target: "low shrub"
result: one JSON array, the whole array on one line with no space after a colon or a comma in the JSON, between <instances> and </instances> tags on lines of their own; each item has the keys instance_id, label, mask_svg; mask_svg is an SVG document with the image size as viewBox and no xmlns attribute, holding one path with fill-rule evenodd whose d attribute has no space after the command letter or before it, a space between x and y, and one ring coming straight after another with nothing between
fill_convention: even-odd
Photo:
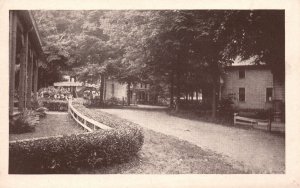
<instances>
[{"instance_id":1,"label":"low shrub","mask_svg":"<svg viewBox=\"0 0 300 188\"><path fill-rule=\"evenodd\" d=\"M133 123L125 120L110 116L105 113L101 113L100 116L98 113L96 120L113 128L109 130L98 130L93 132L74 135L62 136L10 142L9 147L9 173L17 174L30 173L75 173L81 168L95 168L123 162L129 159L139 151L143 145L144 139L143 133L141 128ZM76 109L91 118L95 115L81 104L76 104Z\"/></svg>"},{"instance_id":2,"label":"low shrub","mask_svg":"<svg viewBox=\"0 0 300 188\"><path fill-rule=\"evenodd\" d=\"M234 111L233 104L234 104L231 98L223 98L219 101L218 108L218 115L222 117L228 118L232 118L234 113Z\"/></svg>"},{"instance_id":3,"label":"low shrub","mask_svg":"<svg viewBox=\"0 0 300 188\"><path fill-rule=\"evenodd\" d=\"M68 109L68 101L64 100L40 100L42 101L42 105L48 109L50 111L67 111Z\"/></svg>"},{"instance_id":4,"label":"low shrub","mask_svg":"<svg viewBox=\"0 0 300 188\"><path fill-rule=\"evenodd\" d=\"M270 110L258 109L241 109L243 110L239 110L238 113L241 116L250 118L259 119L267 119L272 118L271 113L270 115Z\"/></svg>"},{"instance_id":5,"label":"low shrub","mask_svg":"<svg viewBox=\"0 0 300 188\"><path fill-rule=\"evenodd\" d=\"M101 100L97 97L92 99L87 99L85 105L87 107L98 107L105 108L118 107L122 106L125 102L126 101L123 101L115 97L113 97L109 99L105 100L101 103Z\"/></svg>"},{"instance_id":6,"label":"low shrub","mask_svg":"<svg viewBox=\"0 0 300 188\"><path fill-rule=\"evenodd\" d=\"M100 107L101 105L101 100L97 98L93 98L95 99L89 99L85 100L88 102L85 103L87 107Z\"/></svg>"},{"instance_id":7,"label":"low shrub","mask_svg":"<svg viewBox=\"0 0 300 188\"><path fill-rule=\"evenodd\" d=\"M124 104L123 103L123 101L115 97L112 97L112 98L105 100L104 103L105 106L116 106Z\"/></svg>"},{"instance_id":8,"label":"low shrub","mask_svg":"<svg viewBox=\"0 0 300 188\"><path fill-rule=\"evenodd\" d=\"M43 106L42 101L33 97L31 100L31 109L34 110L35 110Z\"/></svg>"},{"instance_id":9,"label":"low shrub","mask_svg":"<svg viewBox=\"0 0 300 188\"><path fill-rule=\"evenodd\" d=\"M39 114L34 111L28 111L25 111L18 117L16 119L12 118L9 120L9 130L10 134L18 134L30 132L34 132L36 124L39 122Z\"/></svg>"},{"instance_id":10,"label":"low shrub","mask_svg":"<svg viewBox=\"0 0 300 188\"><path fill-rule=\"evenodd\" d=\"M65 88L61 87L55 88L54 86L50 86L46 88L43 88L39 89L38 93L41 98L53 99L60 100L64 100L70 95L71 95L70 91L69 91Z\"/></svg>"}]
</instances>

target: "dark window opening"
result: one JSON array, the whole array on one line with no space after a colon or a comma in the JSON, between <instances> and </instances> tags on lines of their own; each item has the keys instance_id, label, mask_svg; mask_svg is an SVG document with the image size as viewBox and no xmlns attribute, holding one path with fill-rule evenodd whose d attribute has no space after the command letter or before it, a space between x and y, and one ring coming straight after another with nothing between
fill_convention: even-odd
<instances>
[{"instance_id":1,"label":"dark window opening","mask_svg":"<svg viewBox=\"0 0 300 188\"><path fill-rule=\"evenodd\" d=\"M245 70L244 69L240 69L239 72L239 78L241 79L245 78Z\"/></svg>"},{"instance_id":2,"label":"dark window opening","mask_svg":"<svg viewBox=\"0 0 300 188\"><path fill-rule=\"evenodd\" d=\"M110 85L112 86L112 97L114 97L114 94L115 90L114 92L115 87L114 89L114 84Z\"/></svg>"},{"instance_id":3,"label":"dark window opening","mask_svg":"<svg viewBox=\"0 0 300 188\"><path fill-rule=\"evenodd\" d=\"M271 102L272 100L272 89L274 88L266 88L266 102Z\"/></svg>"},{"instance_id":4,"label":"dark window opening","mask_svg":"<svg viewBox=\"0 0 300 188\"><path fill-rule=\"evenodd\" d=\"M244 102L245 100L245 88L239 88L239 100L240 102Z\"/></svg>"}]
</instances>

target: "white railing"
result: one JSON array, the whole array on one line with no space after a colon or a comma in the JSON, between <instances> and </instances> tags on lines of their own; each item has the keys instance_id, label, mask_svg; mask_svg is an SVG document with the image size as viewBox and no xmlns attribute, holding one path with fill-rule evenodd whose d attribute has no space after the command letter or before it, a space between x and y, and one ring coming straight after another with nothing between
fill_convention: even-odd
<instances>
[{"instance_id":1,"label":"white railing","mask_svg":"<svg viewBox=\"0 0 300 188\"><path fill-rule=\"evenodd\" d=\"M98 129L112 129L112 128L108 126L98 122L92 119L87 117L79 112L74 108L72 104L72 100L69 100L68 103L68 112L78 124L80 124L82 127L90 132L91 132Z\"/></svg>"},{"instance_id":2,"label":"white railing","mask_svg":"<svg viewBox=\"0 0 300 188\"><path fill-rule=\"evenodd\" d=\"M240 116L236 113L234 115L234 125L238 125L236 124L243 125L254 126L258 127L256 126L264 127L270 130L271 128L271 124L269 120L265 120L250 118L248 118Z\"/></svg>"}]
</instances>

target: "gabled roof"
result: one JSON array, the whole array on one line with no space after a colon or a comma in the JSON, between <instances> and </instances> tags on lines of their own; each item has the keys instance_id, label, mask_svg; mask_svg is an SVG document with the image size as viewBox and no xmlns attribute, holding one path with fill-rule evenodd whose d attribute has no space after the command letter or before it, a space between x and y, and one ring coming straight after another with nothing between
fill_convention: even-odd
<instances>
[{"instance_id":1,"label":"gabled roof","mask_svg":"<svg viewBox=\"0 0 300 188\"><path fill-rule=\"evenodd\" d=\"M257 57L255 56L252 57L246 60L241 60L241 57L239 56L238 55L234 61L233 59L233 63L230 65L226 67L226 69L230 69L243 68L260 68L264 69L268 67L265 62L259 62L259 63L258 65L255 61Z\"/></svg>"}]
</instances>

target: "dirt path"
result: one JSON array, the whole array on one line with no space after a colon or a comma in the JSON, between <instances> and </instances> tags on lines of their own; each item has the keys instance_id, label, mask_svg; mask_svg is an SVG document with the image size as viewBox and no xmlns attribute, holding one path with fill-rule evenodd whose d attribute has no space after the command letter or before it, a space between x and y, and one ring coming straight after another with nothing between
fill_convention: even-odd
<instances>
[{"instance_id":1,"label":"dirt path","mask_svg":"<svg viewBox=\"0 0 300 188\"><path fill-rule=\"evenodd\" d=\"M194 144L202 148L211 150L226 156L231 160L240 162L243 164L238 168L244 168L244 170L249 170L255 173L284 173L285 169L285 138L282 136L272 135L263 131L253 130L247 130L223 126L215 124L185 119L168 115L167 113L160 109L156 110L152 109L151 110L135 109L100 109L106 112L132 121L146 128L169 135L171 135Z\"/></svg>"}]
</instances>

